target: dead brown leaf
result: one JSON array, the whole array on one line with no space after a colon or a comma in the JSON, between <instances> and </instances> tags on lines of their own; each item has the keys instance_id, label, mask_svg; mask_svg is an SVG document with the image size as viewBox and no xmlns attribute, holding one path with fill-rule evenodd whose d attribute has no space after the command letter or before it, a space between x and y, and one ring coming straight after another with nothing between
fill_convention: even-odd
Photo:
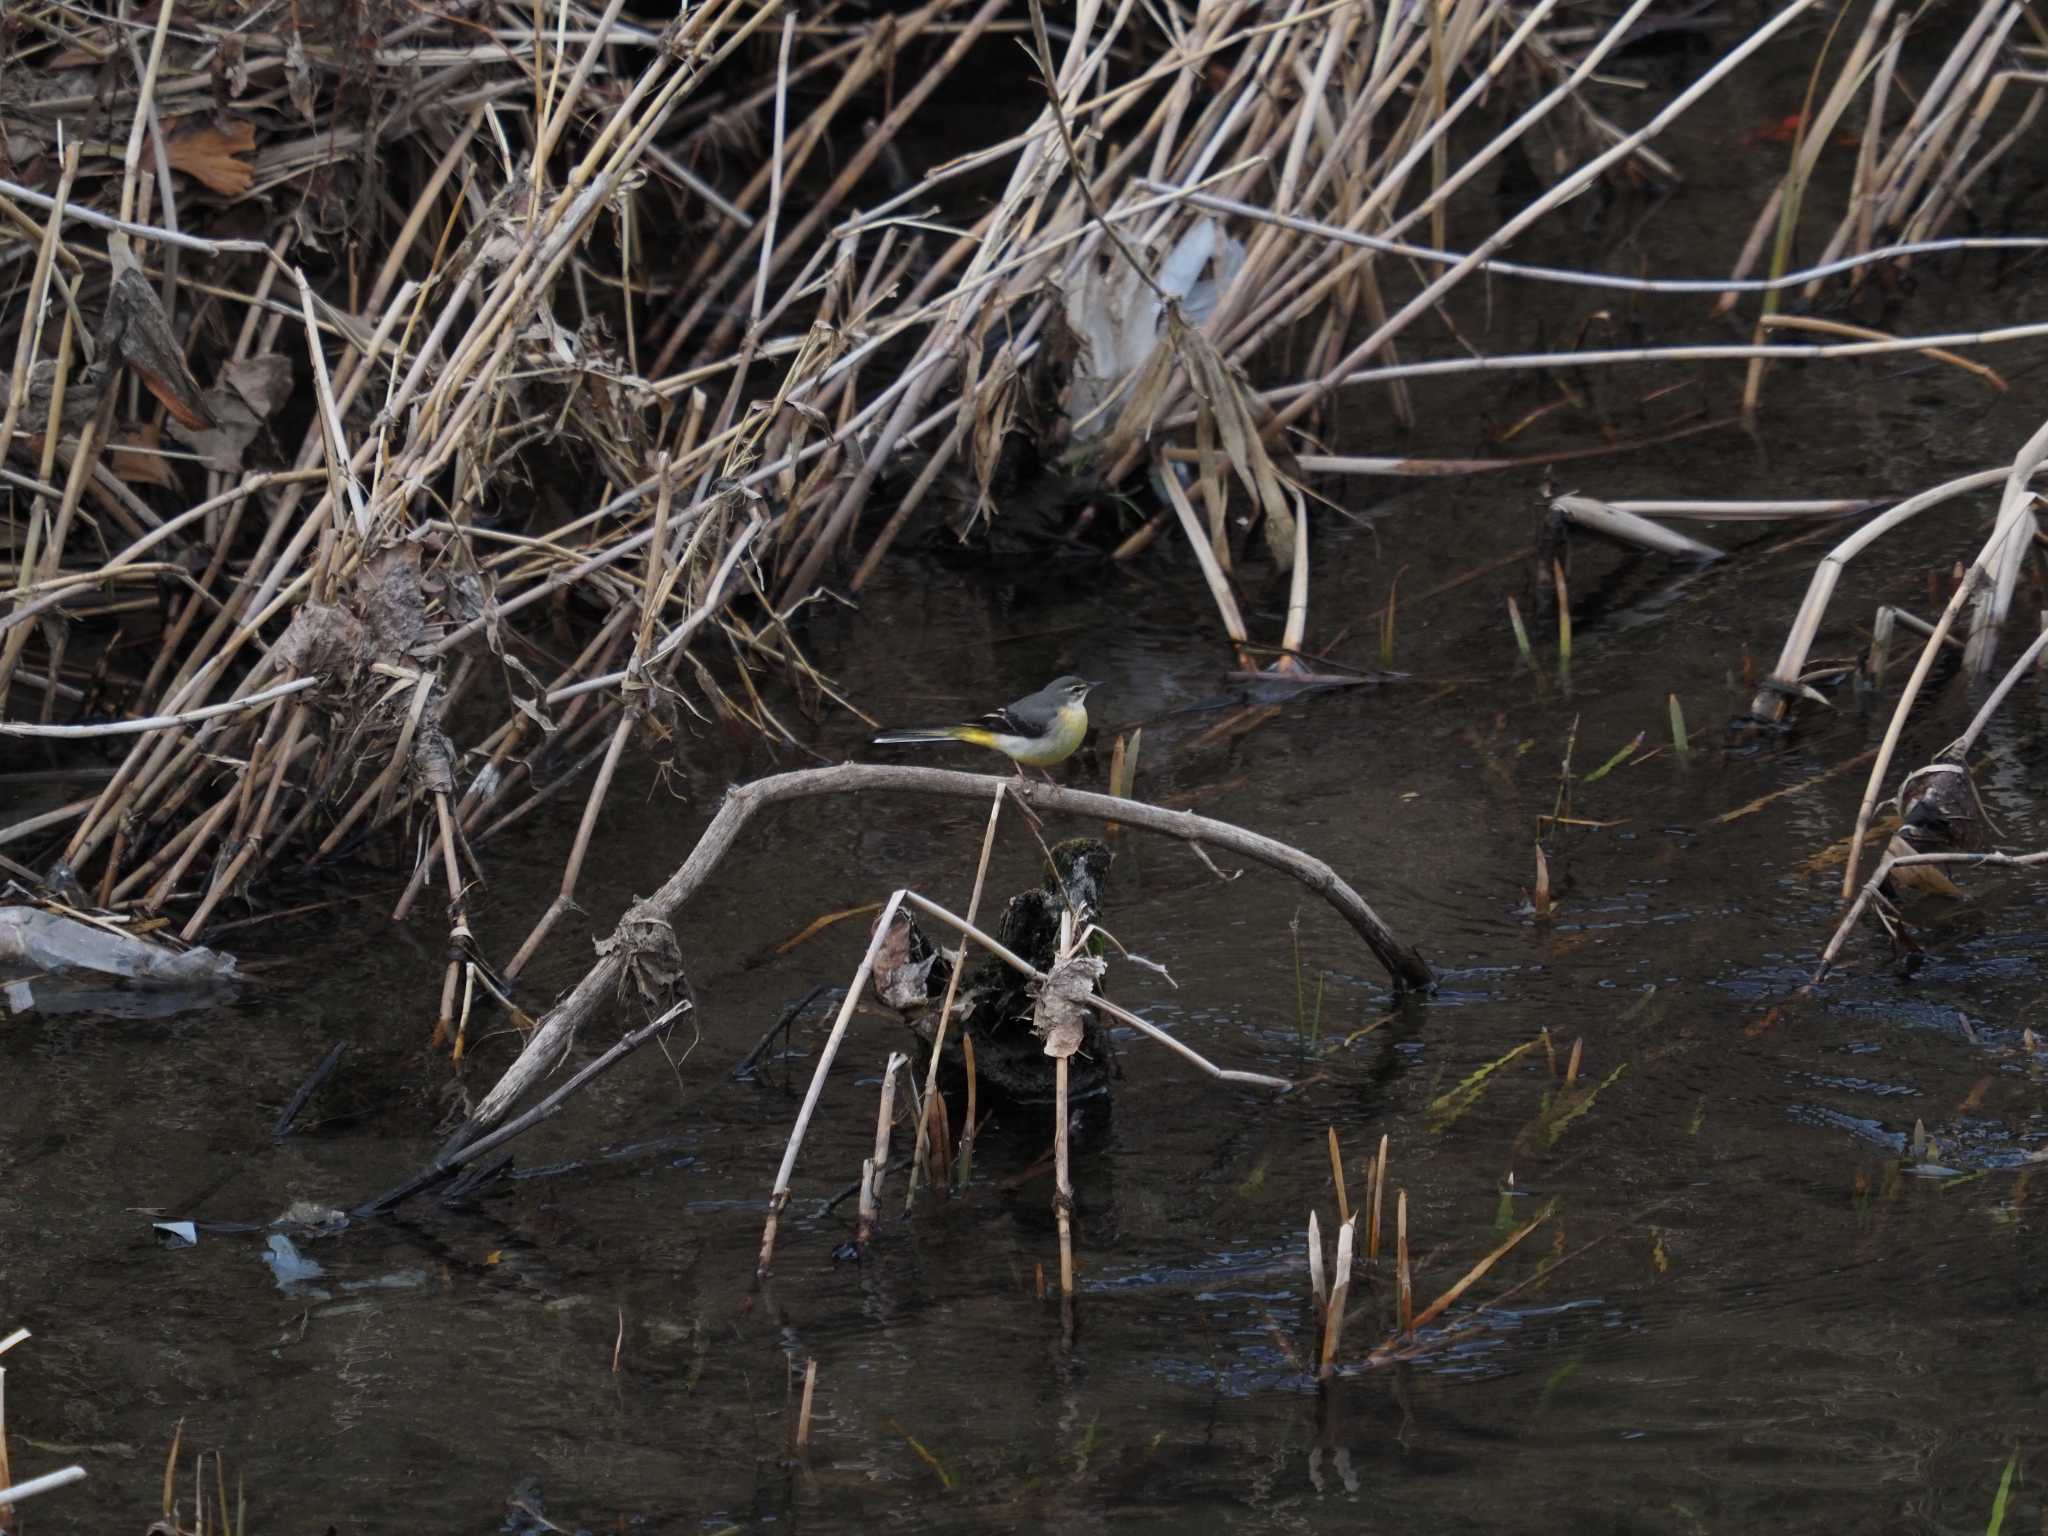
<instances>
[{"instance_id":1,"label":"dead brown leaf","mask_svg":"<svg viewBox=\"0 0 2048 1536\"><path fill-rule=\"evenodd\" d=\"M208 467L230 476L243 472L246 451L261 429L261 421L275 412L291 395L294 379L291 360L282 354L267 353L232 361L223 367L220 384L203 392L201 400L214 425L204 430L196 430L173 415L172 434L190 445Z\"/></svg>"},{"instance_id":2,"label":"dead brown leaf","mask_svg":"<svg viewBox=\"0 0 2048 1536\"><path fill-rule=\"evenodd\" d=\"M1086 1001L1107 966L1101 958L1077 953L1057 963L1037 990L1038 994L1034 1017L1034 1028L1044 1041L1044 1054L1056 1058L1070 1057L1079 1051L1083 1042Z\"/></svg>"},{"instance_id":3,"label":"dead brown leaf","mask_svg":"<svg viewBox=\"0 0 2048 1536\"><path fill-rule=\"evenodd\" d=\"M160 445L161 431L158 423L154 420L116 436L113 445L113 467L117 476L128 485L148 484L175 489L176 481L169 462L157 452L133 450L156 450Z\"/></svg>"},{"instance_id":4,"label":"dead brown leaf","mask_svg":"<svg viewBox=\"0 0 2048 1536\"><path fill-rule=\"evenodd\" d=\"M231 361L222 370L222 383L233 389L259 418L268 418L289 399L293 389L294 377L291 360L283 354L265 353Z\"/></svg>"},{"instance_id":5,"label":"dead brown leaf","mask_svg":"<svg viewBox=\"0 0 2048 1536\"><path fill-rule=\"evenodd\" d=\"M164 145L166 157L172 168L183 171L212 190L233 198L248 193L255 177L253 165L236 157L250 153L255 148L255 126L247 119L233 119L223 127L208 124L175 133Z\"/></svg>"},{"instance_id":6,"label":"dead brown leaf","mask_svg":"<svg viewBox=\"0 0 2048 1536\"><path fill-rule=\"evenodd\" d=\"M895 915L889 932L877 950L872 973L876 993L885 1004L899 1011L924 1006L929 1000L929 974L938 957L937 950L930 950L920 958L915 955L914 931L908 917L899 912Z\"/></svg>"},{"instance_id":7,"label":"dead brown leaf","mask_svg":"<svg viewBox=\"0 0 2048 1536\"><path fill-rule=\"evenodd\" d=\"M369 661L364 628L354 615L337 605L308 602L301 605L275 648L278 659L302 676L326 676L344 685Z\"/></svg>"},{"instance_id":8,"label":"dead brown leaf","mask_svg":"<svg viewBox=\"0 0 2048 1536\"><path fill-rule=\"evenodd\" d=\"M218 388L204 392L203 400L213 419L212 425L196 430L175 415L170 418L171 435L189 445L207 467L230 476L242 474L245 453L260 429L260 421L239 396L226 389Z\"/></svg>"},{"instance_id":9,"label":"dead brown leaf","mask_svg":"<svg viewBox=\"0 0 2048 1536\"><path fill-rule=\"evenodd\" d=\"M409 656L427 635L429 628L421 579L421 552L418 543L404 541L384 548L364 561L356 580L356 610L364 623L372 653L380 657L395 660Z\"/></svg>"},{"instance_id":10,"label":"dead brown leaf","mask_svg":"<svg viewBox=\"0 0 2048 1536\"><path fill-rule=\"evenodd\" d=\"M207 405L170 327L154 287L130 258L127 262L118 262L99 338L104 360L115 358L127 366L178 422L196 432L212 425Z\"/></svg>"}]
</instances>

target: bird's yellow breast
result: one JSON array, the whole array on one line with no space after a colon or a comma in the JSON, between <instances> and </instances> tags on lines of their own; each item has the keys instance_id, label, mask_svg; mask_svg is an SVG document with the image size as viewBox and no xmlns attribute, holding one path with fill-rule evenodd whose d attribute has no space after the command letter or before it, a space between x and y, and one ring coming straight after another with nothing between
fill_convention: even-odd
<instances>
[{"instance_id":1,"label":"bird's yellow breast","mask_svg":"<svg viewBox=\"0 0 2048 1536\"><path fill-rule=\"evenodd\" d=\"M1003 737L999 746L1016 761L1028 767L1048 767L1066 759L1077 749L1086 733L1088 718L1083 704L1066 704L1057 709L1052 726L1045 734L1033 741L1015 737Z\"/></svg>"}]
</instances>

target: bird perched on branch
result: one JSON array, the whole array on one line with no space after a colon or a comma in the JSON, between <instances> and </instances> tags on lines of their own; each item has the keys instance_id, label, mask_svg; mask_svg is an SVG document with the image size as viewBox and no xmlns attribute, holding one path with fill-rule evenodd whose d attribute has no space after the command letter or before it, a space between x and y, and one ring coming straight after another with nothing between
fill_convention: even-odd
<instances>
[{"instance_id":1,"label":"bird perched on branch","mask_svg":"<svg viewBox=\"0 0 2048 1536\"><path fill-rule=\"evenodd\" d=\"M1088 727L1086 698L1096 684L1076 676L1062 676L1043 688L969 724L884 730L873 739L877 745L926 744L956 741L1000 751L1018 765L1020 773L1024 767L1046 768L1065 760L1079 747Z\"/></svg>"}]
</instances>

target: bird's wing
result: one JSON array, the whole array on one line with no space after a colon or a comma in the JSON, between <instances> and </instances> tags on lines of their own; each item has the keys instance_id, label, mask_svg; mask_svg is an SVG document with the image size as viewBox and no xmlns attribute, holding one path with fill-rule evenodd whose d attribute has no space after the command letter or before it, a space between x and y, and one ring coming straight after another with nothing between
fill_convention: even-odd
<instances>
[{"instance_id":1,"label":"bird's wing","mask_svg":"<svg viewBox=\"0 0 2048 1536\"><path fill-rule=\"evenodd\" d=\"M975 722L978 727L996 734L1029 738L1042 734L1043 726L1032 724L1019 716L1015 704L984 715Z\"/></svg>"},{"instance_id":2,"label":"bird's wing","mask_svg":"<svg viewBox=\"0 0 2048 1536\"><path fill-rule=\"evenodd\" d=\"M984 719L981 723L988 728L1026 737L1037 737L1050 729L1058 713L1059 701L1048 689L1040 691L1014 701Z\"/></svg>"}]
</instances>

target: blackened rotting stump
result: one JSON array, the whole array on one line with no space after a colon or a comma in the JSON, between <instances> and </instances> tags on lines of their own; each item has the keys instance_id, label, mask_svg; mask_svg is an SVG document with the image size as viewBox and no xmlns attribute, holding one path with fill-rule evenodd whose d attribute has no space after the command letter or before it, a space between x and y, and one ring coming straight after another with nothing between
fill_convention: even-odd
<instances>
[{"instance_id":1,"label":"blackened rotting stump","mask_svg":"<svg viewBox=\"0 0 2048 1536\"><path fill-rule=\"evenodd\" d=\"M961 1031L972 1034L980 1101L1042 1106L1053 1102L1055 1069L1034 1026L1035 984L970 941L970 963L958 994L942 1054L940 1084L951 1097L965 1091L966 1073ZM1040 887L1011 897L993 933L1005 946L1044 973L1057 961L1062 914L1071 907L1082 925L1099 917L1113 852L1104 842L1091 838L1071 838L1052 847L1053 870ZM875 993L904 1016L924 1044L919 1070L924 1071L951 967L940 944L951 945L956 936L949 928L933 936L906 914L908 944L886 944L875 969ZM1099 1014L1087 1012L1082 1050L1069 1061L1069 1097L1072 1102L1108 1094L1115 1069L1112 1042ZM1099 938L1086 947L1091 952L1103 947Z\"/></svg>"}]
</instances>

